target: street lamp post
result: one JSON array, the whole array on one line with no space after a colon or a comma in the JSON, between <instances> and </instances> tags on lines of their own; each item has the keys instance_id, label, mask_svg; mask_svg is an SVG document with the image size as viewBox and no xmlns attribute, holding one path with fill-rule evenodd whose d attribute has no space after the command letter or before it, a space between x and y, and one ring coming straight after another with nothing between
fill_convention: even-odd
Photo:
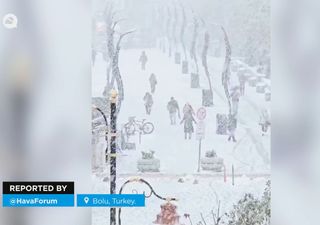
<instances>
[{"instance_id":1,"label":"street lamp post","mask_svg":"<svg viewBox=\"0 0 320 225\"><path fill-rule=\"evenodd\" d=\"M153 187L152 187L150 183L145 180L141 178L134 178L126 181L121 187L119 191L119 194L122 194L124 188L127 184L135 182L142 183L148 186L150 190L149 194L146 194L144 191L144 194L146 198L150 198L153 195L162 200L164 200L168 202L174 201L178 201L178 199L174 198L166 198L161 196L155 192ZM121 208L119 208L118 211L118 225L121 225Z\"/></svg>"},{"instance_id":2,"label":"street lamp post","mask_svg":"<svg viewBox=\"0 0 320 225\"><path fill-rule=\"evenodd\" d=\"M95 110L97 110L103 117L105 124L106 128L105 137L106 142L105 157L105 161L107 164L108 158L108 134L107 136L108 132L108 125L107 118L104 112L99 108L95 106L91 107Z\"/></svg>"},{"instance_id":3,"label":"street lamp post","mask_svg":"<svg viewBox=\"0 0 320 225\"><path fill-rule=\"evenodd\" d=\"M115 90L111 91L111 95L110 114L110 133L111 137L110 146L110 194L116 194L116 146L117 126L117 114L116 110L117 106L116 107L117 94ZM116 208L110 208L110 225L116 225Z\"/></svg>"}]
</instances>

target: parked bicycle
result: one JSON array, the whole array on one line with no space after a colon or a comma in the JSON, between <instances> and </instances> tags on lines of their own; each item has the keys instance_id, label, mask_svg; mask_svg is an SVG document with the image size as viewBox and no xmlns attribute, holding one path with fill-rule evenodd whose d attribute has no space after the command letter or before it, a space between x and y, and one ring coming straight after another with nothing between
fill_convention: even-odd
<instances>
[{"instance_id":1,"label":"parked bicycle","mask_svg":"<svg viewBox=\"0 0 320 225\"><path fill-rule=\"evenodd\" d=\"M131 136L135 135L137 132L139 135L139 143L141 143L141 135L150 134L154 131L154 125L150 122L146 122L146 118L141 121L135 119L135 117L129 117L129 121L124 126L124 130L127 137L127 139Z\"/></svg>"}]
</instances>

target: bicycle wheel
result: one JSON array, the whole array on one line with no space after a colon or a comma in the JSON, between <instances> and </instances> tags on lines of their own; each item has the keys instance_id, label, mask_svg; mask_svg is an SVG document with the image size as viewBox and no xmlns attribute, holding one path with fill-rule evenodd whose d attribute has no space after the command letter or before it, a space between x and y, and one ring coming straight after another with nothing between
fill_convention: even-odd
<instances>
[{"instance_id":1,"label":"bicycle wheel","mask_svg":"<svg viewBox=\"0 0 320 225\"><path fill-rule=\"evenodd\" d=\"M142 129L143 133L145 134L149 134L153 132L154 130L154 126L151 122L147 122L143 124Z\"/></svg>"}]
</instances>

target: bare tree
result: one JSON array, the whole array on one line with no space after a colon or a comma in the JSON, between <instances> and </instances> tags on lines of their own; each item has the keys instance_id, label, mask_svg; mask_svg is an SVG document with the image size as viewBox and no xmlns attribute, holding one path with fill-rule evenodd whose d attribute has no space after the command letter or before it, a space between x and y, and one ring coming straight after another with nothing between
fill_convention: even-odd
<instances>
[{"instance_id":1,"label":"bare tree","mask_svg":"<svg viewBox=\"0 0 320 225\"><path fill-rule=\"evenodd\" d=\"M114 53L114 26L114 22L113 22L116 12L113 11L114 7L113 2L109 2L111 3L107 4L105 9L104 14L106 19L106 23L107 41L107 49L108 59L106 72L107 82L105 89L108 90L110 89L110 75L112 67L112 60Z\"/></svg>"},{"instance_id":2,"label":"bare tree","mask_svg":"<svg viewBox=\"0 0 320 225\"><path fill-rule=\"evenodd\" d=\"M176 52L177 50L177 46L178 48L177 44L176 31L178 20L178 15L176 5L174 4L173 16L174 20L173 21L172 34L173 42L175 50Z\"/></svg>"},{"instance_id":3,"label":"bare tree","mask_svg":"<svg viewBox=\"0 0 320 225\"><path fill-rule=\"evenodd\" d=\"M199 27L199 22L197 18L195 16L193 22L194 25L193 36L190 52L191 59L193 59L195 64L196 70L196 74L200 73L199 72L199 68L198 65L196 49L197 39Z\"/></svg>"},{"instance_id":4,"label":"bare tree","mask_svg":"<svg viewBox=\"0 0 320 225\"><path fill-rule=\"evenodd\" d=\"M208 32L205 32L204 39L204 45L202 55L202 64L204 68L206 76L208 80L209 86L211 93L212 95L213 91L210 77L210 75L207 62L207 55L209 47L209 44L210 36Z\"/></svg>"},{"instance_id":5,"label":"bare tree","mask_svg":"<svg viewBox=\"0 0 320 225\"><path fill-rule=\"evenodd\" d=\"M166 26L167 30L168 46L169 50L169 57L171 57L171 53L172 49L171 44L171 35L170 31L171 19L171 12L169 7L167 7L167 22Z\"/></svg>"},{"instance_id":6,"label":"bare tree","mask_svg":"<svg viewBox=\"0 0 320 225\"><path fill-rule=\"evenodd\" d=\"M123 81L122 80L118 63L121 44L122 39L127 35L132 33L134 31L129 31L124 33L120 33L117 41L115 44L116 28L120 22L124 21L124 19L119 19L115 20L115 17L118 12L114 10L114 7L111 1L107 6L105 10L105 14L107 30L107 49L109 61L107 67L107 83L105 88L106 95L111 88L116 88L118 92L118 98L117 114L120 110L121 106L121 102L123 101L124 97ZM110 74L112 74L111 80L110 78Z\"/></svg>"},{"instance_id":7,"label":"bare tree","mask_svg":"<svg viewBox=\"0 0 320 225\"><path fill-rule=\"evenodd\" d=\"M118 97L117 114L120 110L122 101L123 101L124 97L123 83L122 78L121 76L118 62L119 58L119 54L121 46L121 42L124 37L129 34L133 33L135 31L131 30L133 31L130 31L120 34L116 45L114 54L112 60L112 72L111 87L115 88L114 87L114 82L116 81L118 92Z\"/></svg>"},{"instance_id":8,"label":"bare tree","mask_svg":"<svg viewBox=\"0 0 320 225\"><path fill-rule=\"evenodd\" d=\"M185 31L186 26L187 22L186 14L184 5L182 4L181 3L182 17L182 21L181 25L180 38L184 54L185 61L187 61L187 53L185 43L184 37Z\"/></svg>"},{"instance_id":9,"label":"bare tree","mask_svg":"<svg viewBox=\"0 0 320 225\"><path fill-rule=\"evenodd\" d=\"M221 26L222 31L223 31L225 43L226 53L224 66L222 74L222 84L224 88L225 94L227 98L229 107L229 115L233 114L232 113L231 110L231 103L230 99L229 86L228 86L230 78L230 72L231 54L231 48L229 40L226 32L223 26Z\"/></svg>"}]
</instances>

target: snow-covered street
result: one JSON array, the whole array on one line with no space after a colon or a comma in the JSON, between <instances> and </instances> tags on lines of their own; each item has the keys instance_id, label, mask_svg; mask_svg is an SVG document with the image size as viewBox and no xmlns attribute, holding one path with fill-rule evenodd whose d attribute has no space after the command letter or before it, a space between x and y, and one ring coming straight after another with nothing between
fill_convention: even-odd
<instances>
[{"instance_id":1,"label":"snow-covered street","mask_svg":"<svg viewBox=\"0 0 320 225\"><path fill-rule=\"evenodd\" d=\"M178 198L178 212L182 217L182 222L187 223L186 219L181 215L190 213L193 221L201 221L201 212L210 222L211 216L211 210L215 210L218 201L221 201L221 211L226 212L246 193L251 193L257 196L261 195L269 178L270 170L270 135L262 136L258 123L261 108L268 107L268 103L264 101L263 97L256 93L254 88L247 87L246 94L240 101L239 114L239 126L236 133L237 143L227 142L227 136L216 135L216 113L227 113L227 104L220 81L223 59L217 58L209 58L213 66L214 106L207 109L206 126L206 134L202 144L202 156L206 150L214 149L220 157L224 158L227 171L227 182L224 183L223 172L214 172L202 171L197 174L198 158L198 140L194 137L190 140L184 140L183 125L170 125L169 116L166 105L172 95L176 98L181 109L185 103L189 102L195 110L201 107L201 88L195 89L190 89L190 74L181 74L181 65L174 64L173 59L157 49L146 49L149 61L146 67L146 71L142 71L138 62L139 54L143 51L139 49L123 50L120 56L120 67L124 84L125 96L119 119L119 126L127 122L129 116L136 116L138 120L145 119L153 123L156 128L152 134L142 136L142 143L139 145L138 134L129 140L136 143L136 150L127 150L118 154L118 178L117 183L118 187L128 179L137 176L143 177L151 183L160 195ZM155 197L150 197L146 203L147 209L124 209L122 215L123 224L137 225L148 224L155 219L156 214L160 212L160 206L163 202ZM161 166L159 173L142 173L137 171L137 161L141 156L140 151L155 150L155 158L160 158ZM92 87L93 97L102 96L104 86L106 65L102 58L98 58L94 68ZM158 83L154 96L154 103L150 117L146 115L142 99L145 93L150 90L149 77L151 73L155 73ZM94 174L93 187L95 193L108 193L110 183L101 181L108 176L108 167L105 171ZM109 218L109 209L94 208L93 213L93 224L98 225L107 223ZM148 189L140 184L133 184L128 187L127 194L135 191L148 193ZM232 186L231 169L233 164L235 168L235 186ZM206 78L201 74L201 87L206 87ZM179 178L184 179L183 183L178 182ZM100 142L104 144L104 139L100 138ZM193 184L196 179L199 184ZM99 147L103 151L104 147Z\"/></svg>"},{"instance_id":2,"label":"snow-covered street","mask_svg":"<svg viewBox=\"0 0 320 225\"><path fill-rule=\"evenodd\" d=\"M138 148L134 151L127 151L118 158L118 173L129 174L137 172L136 162L140 155L140 151L155 150L155 156L161 160L161 172L172 174L191 174L197 172L198 156L198 142L194 136L190 141L184 139L183 125L170 125L169 114L166 107L171 96L176 97L181 109L185 103L189 102L196 111L201 105L201 88L194 89L190 88L190 74L181 74L181 65L174 64L173 60L158 49L147 49L149 60L146 71L142 71L138 62L139 56L142 50L123 50L120 56L120 67L124 84L125 95L120 114L119 125L125 124L130 116L135 116L138 120L146 119L154 124L155 130L151 135L142 135L142 143L139 145L138 134L129 141L135 141ZM223 67L223 59L217 58L212 58L212 65L216 65L213 70L214 102L214 107L207 107L206 130L205 138L202 143L202 152L213 149L224 159L228 171L234 164L236 173L268 173L270 169L270 158L269 151L270 147L269 136L262 136L259 125L260 110L268 104L253 88L247 87L247 95L240 100L239 119L240 124L236 134L239 142L235 143L227 142L227 136L216 135L216 113L227 113L227 104L221 84L221 71ZM100 57L94 69L92 86L93 96L102 96L105 80L106 63ZM143 95L151 89L148 80L151 73L156 75L158 82L153 98L154 102L150 116L146 115L143 102ZM203 74L200 78L202 87L206 87L206 79Z\"/></svg>"},{"instance_id":3,"label":"snow-covered street","mask_svg":"<svg viewBox=\"0 0 320 225\"><path fill-rule=\"evenodd\" d=\"M252 2L191 1L159 0L148 1L144 0L114 2L110 0L95 0L95 33L93 41L92 91L93 103L109 114L106 99L112 88L118 92L120 111L117 118L118 139L118 150L116 156L116 193L122 190L121 185L130 181L121 193L143 193L147 196L145 208L122 208L121 221L118 225L146 225L154 223L164 225L215 225L227 223L216 221L217 209L226 221L233 220L238 224L238 218L226 214L234 212L236 204L261 204L261 215L255 216L256 212L240 212L246 215L254 215L248 220L252 224L266 225L270 217L267 212L271 161L270 150L270 102L271 98L270 81L270 69L269 28L267 24L269 6L267 2L260 3ZM114 161L106 165L104 156L106 148L105 131L98 134L97 127L104 127L105 120L93 129L93 179L92 187L94 193L114 193L114 176L110 175L115 167ZM109 224L109 210L105 208L93 208L93 225ZM139 179L145 180L155 192L150 192L148 185ZM178 198L173 202L167 198ZM99 119L98 115L94 114L94 119ZM263 222L255 221L262 218Z\"/></svg>"}]
</instances>

